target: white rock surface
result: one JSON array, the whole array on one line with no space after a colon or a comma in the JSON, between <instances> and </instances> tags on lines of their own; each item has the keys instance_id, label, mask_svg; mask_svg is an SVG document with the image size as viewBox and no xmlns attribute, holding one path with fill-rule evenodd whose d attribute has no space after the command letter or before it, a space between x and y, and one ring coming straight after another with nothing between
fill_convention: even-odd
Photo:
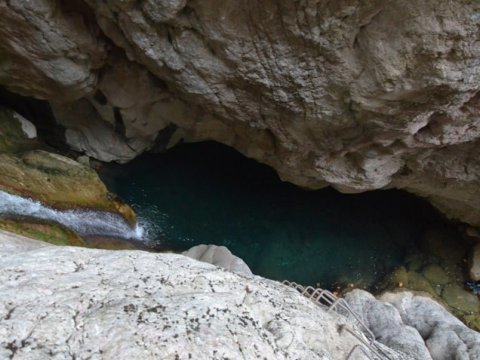
<instances>
[{"instance_id":1,"label":"white rock surface","mask_svg":"<svg viewBox=\"0 0 480 360\"><path fill-rule=\"evenodd\" d=\"M193 247L182 253L184 255L197 260L218 266L230 271L247 275L253 275L247 264L240 258L232 254L225 246L208 245L202 244Z\"/></svg>"},{"instance_id":2,"label":"white rock surface","mask_svg":"<svg viewBox=\"0 0 480 360\"><path fill-rule=\"evenodd\" d=\"M182 255L156 254L139 251L109 251L80 248L33 245L29 239L25 246L20 239L0 233L0 294L0 359L173 359L323 359L344 359L358 340L342 329L351 325L334 313L328 313L293 290L278 283L257 277L235 274L209 264L196 261ZM393 354L393 359L406 358ZM360 355L352 359L364 359Z\"/></svg>"},{"instance_id":3,"label":"white rock surface","mask_svg":"<svg viewBox=\"0 0 480 360\"><path fill-rule=\"evenodd\" d=\"M393 349L402 351L419 360L450 360L454 359L471 360L480 360L480 333L470 329L446 310L439 304L430 298L407 291L395 293L385 293L377 300L370 293L360 290L354 290L346 295L346 299L354 311L358 313L380 341Z\"/></svg>"},{"instance_id":4,"label":"white rock surface","mask_svg":"<svg viewBox=\"0 0 480 360\"><path fill-rule=\"evenodd\" d=\"M470 255L470 271L469 269L471 279L476 281L480 281L480 244L476 244L473 248Z\"/></svg>"},{"instance_id":5,"label":"white rock surface","mask_svg":"<svg viewBox=\"0 0 480 360\"><path fill-rule=\"evenodd\" d=\"M21 126L23 132L27 139L35 139L37 136L37 131L35 125L31 122L19 114L15 112L13 115L19 122Z\"/></svg>"}]
</instances>

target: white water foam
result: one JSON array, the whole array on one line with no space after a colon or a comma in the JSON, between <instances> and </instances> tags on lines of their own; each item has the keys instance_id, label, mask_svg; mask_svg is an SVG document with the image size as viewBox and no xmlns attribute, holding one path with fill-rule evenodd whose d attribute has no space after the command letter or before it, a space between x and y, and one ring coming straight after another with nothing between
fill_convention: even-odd
<instances>
[{"instance_id":1,"label":"white water foam","mask_svg":"<svg viewBox=\"0 0 480 360\"><path fill-rule=\"evenodd\" d=\"M146 233L146 226L140 221L133 229L124 218L117 214L103 211L81 210L78 209L61 211L50 208L37 201L0 191L0 215L11 215L31 217L43 220L53 221L73 230L82 236L90 236L94 235L99 236L118 237L128 239L143 240Z\"/></svg>"}]
</instances>

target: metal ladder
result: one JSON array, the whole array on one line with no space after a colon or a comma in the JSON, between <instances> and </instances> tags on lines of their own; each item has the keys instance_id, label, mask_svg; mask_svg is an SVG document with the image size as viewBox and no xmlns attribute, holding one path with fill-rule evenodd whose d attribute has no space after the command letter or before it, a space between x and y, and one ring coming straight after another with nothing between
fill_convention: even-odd
<instances>
[{"instance_id":1,"label":"metal ladder","mask_svg":"<svg viewBox=\"0 0 480 360\"><path fill-rule=\"evenodd\" d=\"M349 360L356 353L361 353L371 360L391 360L378 346L374 335L368 327L350 307L348 303L343 298L339 298L329 291L319 288L314 288L310 286L305 287L296 283L285 280L281 283L296 290L309 299L318 305L326 308L328 312L334 311L343 317L350 318L355 321L360 331L356 330L356 328L343 327L343 330L348 332L361 342L361 344L356 344L347 355L346 360Z\"/></svg>"}]
</instances>

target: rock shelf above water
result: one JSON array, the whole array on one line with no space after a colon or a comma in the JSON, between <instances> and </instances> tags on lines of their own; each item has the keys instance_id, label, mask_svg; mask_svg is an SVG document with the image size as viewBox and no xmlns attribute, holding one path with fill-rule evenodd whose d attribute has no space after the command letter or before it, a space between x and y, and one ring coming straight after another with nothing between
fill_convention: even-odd
<instances>
[{"instance_id":1,"label":"rock shelf above water","mask_svg":"<svg viewBox=\"0 0 480 360\"><path fill-rule=\"evenodd\" d=\"M0 237L0 343L0 358L74 358L137 359L153 358L164 359L331 359L344 358L359 341L349 334L339 331L343 326L354 326L345 319L333 313L328 313L293 290L279 283L254 276L238 275L212 265L196 261L182 255L149 253L141 251L108 251L69 247L58 247L1 232ZM407 358L392 351L396 359Z\"/></svg>"},{"instance_id":2,"label":"rock shelf above water","mask_svg":"<svg viewBox=\"0 0 480 360\"><path fill-rule=\"evenodd\" d=\"M165 359L238 359L344 359L358 342L344 327L355 329L355 324L348 319L320 307L293 290L279 283L256 276L235 274L224 269L179 255L169 254L154 254L141 251L114 251L55 246L0 231L0 357L37 358L56 358L73 357L80 359L99 357L110 359L142 359L151 357ZM477 359L480 352L480 334L468 328L428 297L407 292L385 294L379 301L365 291L356 290L347 295L347 301L372 330L391 360L445 360L454 358Z\"/></svg>"}]
</instances>

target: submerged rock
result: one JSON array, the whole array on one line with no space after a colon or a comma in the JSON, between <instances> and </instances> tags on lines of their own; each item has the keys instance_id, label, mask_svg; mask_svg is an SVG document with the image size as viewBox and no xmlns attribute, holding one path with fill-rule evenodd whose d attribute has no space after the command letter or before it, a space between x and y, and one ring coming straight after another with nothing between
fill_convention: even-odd
<instances>
[{"instance_id":1,"label":"submerged rock","mask_svg":"<svg viewBox=\"0 0 480 360\"><path fill-rule=\"evenodd\" d=\"M423 276L434 286L440 285L441 286L447 284L450 280L449 276L441 266L437 264L429 264L422 272Z\"/></svg>"},{"instance_id":2,"label":"submerged rock","mask_svg":"<svg viewBox=\"0 0 480 360\"><path fill-rule=\"evenodd\" d=\"M69 247L55 247L0 232L0 319L0 358L18 357L39 358L66 358L142 359L149 358L174 359L323 359L344 359L356 344L360 343L344 329L354 327L348 320L333 312L328 312L292 289L273 281L254 276L239 275L181 255L167 254L154 254L141 251L108 251ZM389 350L391 359L409 359L403 354Z\"/></svg>"},{"instance_id":3,"label":"submerged rock","mask_svg":"<svg viewBox=\"0 0 480 360\"><path fill-rule=\"evenodd\" d=\"M182 253L184 255L197 260L215 265L226 269L227 270L238 273L248 275L253 275L247 264L240 258L234 255L224 246L208 245L201 244L193 247Z\"/></svg>"},{"instance_id":4,"label":"submerged rock","mask_svg":"<svg viewBox=\"0 0 480 360\"><path fill-rule=\"evenodd\" d=\"M480 302L478 297L471 292L466 290L462 287L456 284L450 284L445 286L442 293L442 297L447 304L451 307L464 313L475 313L480 317Z\"/></svg>"},{"instance_id":5,"label":"submerged rock","mask_svg":"<svg viewBox=\"0 0 480 360\"><path fill-rule=\"evenodd\" d=\"M396 270L387 277L381 288L396 291L400 291L406 289L429 296L446 308L466 324L476 330L480 330L480 299L465 287L466 280L458 275L457 270L443 271L438 264L429 264L425 269L422 274L414 271L408 271L403 267Z\"/></svg>"}]
</instances>

